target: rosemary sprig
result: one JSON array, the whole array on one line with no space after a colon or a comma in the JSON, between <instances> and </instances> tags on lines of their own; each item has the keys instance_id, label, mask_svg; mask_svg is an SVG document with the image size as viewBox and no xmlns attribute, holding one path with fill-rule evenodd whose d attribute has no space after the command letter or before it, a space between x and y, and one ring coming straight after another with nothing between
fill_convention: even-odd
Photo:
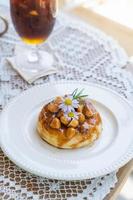
<instances>
[{"instance_id":1,"label":"rosemary sprig","mask_svg":"<svg viewBox=\"0 0 133 200\"><path fill-rule=\"evenodd\" d=\"M84 89L83 89L78 92L78 87L77 90L76 88L72 94L74 100L75 98L76 100L84 98L88 96L89 95L83 95L83 93Z\"/></svg>"},{"instance_id":2,"label":"rosemary sprig","mask_svg":"<svg viewBox=\"0 0 133 200\"><path fill-rule=\"evenodd\" d=\"M76 94L78 90L78 88L77 88L73 91L72 96L74 97Z\"/></svg>"}]
</instances>

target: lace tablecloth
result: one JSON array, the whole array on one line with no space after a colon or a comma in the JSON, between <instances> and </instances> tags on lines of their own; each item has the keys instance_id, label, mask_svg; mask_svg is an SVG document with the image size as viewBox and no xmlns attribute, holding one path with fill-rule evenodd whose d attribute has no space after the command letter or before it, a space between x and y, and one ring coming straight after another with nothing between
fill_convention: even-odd
<instances>
[{"instance_id":1,"label":"lace tablecloth","mask_svg":"<svg viewBox=\"0 0 133 200\"><path fill-rule=\"evenodd\" d=\"M12 24L7 34L0 39L0 111L7 104L9 100L20 93L24 90L35 85L62 80L77 80L97 83L113 89L129 100L133 100L133 78L131 74L124 69L128 62L128 58L123 50L113 39L96 29L80 21L67 16L67 15L60 14L54 31L46 45L54 52L59 59L61 69L59 74L47 76L38 80L31 85L29 85L6 63L5 58L7 57L13 56L15 44L21 44L19 39L14 30ZM12 199L21 200L28 199L65 200L65 199L72 200L84 199L101 200L110 192L110 189L114 187L117 181L116 172L100 177L94 179L79 181L63 181L51 180L44 178L34 176L27 172L26 172L19 168L14 164L0 151L0 199ZM0 13L4 14L10 21L8 8L0 6ZM39 47L43 50L45 43Z\"/></svg>"}]
</instances>

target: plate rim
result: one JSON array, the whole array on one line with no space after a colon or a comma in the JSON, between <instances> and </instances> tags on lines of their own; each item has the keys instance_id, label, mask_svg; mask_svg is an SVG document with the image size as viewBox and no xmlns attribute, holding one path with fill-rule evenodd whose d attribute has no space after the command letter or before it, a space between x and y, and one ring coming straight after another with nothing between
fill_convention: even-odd
<instances>
[{"instance_id":1,"label":"plate rim","mask_svg":"<svg viewBox=\"0 0 133 200\"><path fill-rule=\"evenodd\" d=\"M91 172L80 172L80 174L75 174L73 175L69 173L70 174L65 174L63 175L59 173L51 172L51 173L48 171L43 172L39 170L24 163L19 159L11 152L8 149L1 140L1 133L0 135L0 144L2 151L6 154L8 158L12 161L18 166L23 169L33 174L44 177L61 180L81 180L89 178L92 178L105 175L114 171L117 170L124 165L133 158L133 145L130 145L127 151L124 155L121 156L119 160L115 161L110 167L101 169L96 171ZM2 118L6 113L12 104L14 104L17 100L23 96L28 92L31 90L33 90L36 88L46 87L53 84L57 85L58 84L85 84L89 86L92 86L104 89L105 90L112 93L120 98L129 105L132 109L133 112L133 105L126 99L118 93L115 91L107 87L95 83L83 81L51 81L51 82L31 87L21 93L9 101L8 103L3 109L0 116L0 128L2 125Z\"/></svg>"}]
</instances>

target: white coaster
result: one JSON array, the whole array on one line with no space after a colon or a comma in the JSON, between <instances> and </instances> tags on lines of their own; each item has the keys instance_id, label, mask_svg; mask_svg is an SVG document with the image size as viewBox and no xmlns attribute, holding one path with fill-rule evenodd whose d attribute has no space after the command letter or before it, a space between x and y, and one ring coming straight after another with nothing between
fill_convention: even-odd
<instances>
[{"instance_id":1,"label":"white coaster","mask_svg":"<svg viewBox=\"0 0 133 200\"><path fill-rule=\"evenodd\" d=\"M15 53L14 57L10 57L6 58L6 59L13 69L19 73L24 80L31 84L32 83L39 78L43 77L44 76L56 73L59 71L59 61L53 53L53 51L50 55L49 52L39 50L40 56L43 58L42 61L37 64L36 62L36 67L33 66L35 65L31 62L27 62L27 55L29 52L29 48L19 45L18 47L18 44L15 48ZM34 56L33 58L35 58Z\"/></svg>"}]
</instances>

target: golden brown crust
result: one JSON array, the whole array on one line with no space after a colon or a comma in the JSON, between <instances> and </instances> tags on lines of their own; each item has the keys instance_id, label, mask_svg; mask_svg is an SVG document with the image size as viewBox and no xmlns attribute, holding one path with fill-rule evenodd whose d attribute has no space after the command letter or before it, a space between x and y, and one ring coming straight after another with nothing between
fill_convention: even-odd
<instances>
[{"instance_id":1,"label":"golden brown crust","mask_svg":"<svg viewBox=\"0 0 133 200\"><path fill-rule=\"evenodd\" d=\"M51 113L51 107L48 106L52 104L52 109L54 110L53 106L54 102L51 102L43 107L42 111L40 112L38 121L37 125L37 129L39 134L41 138L50 144L56 147L61 148L71 149L72 148L79 148L84 146L93 144L94 141L98 139L102 131L102 121L100 115L89 101L85 102L86 101L82 102L77 110L78 113L79 111L79 120L74 120L74 119L69 122L66 120L61 110L57 109L57 106L61 100L61 97L58 97L58 99L56 98L55 102L57 111L53 112L53 110Z\"/></svg>"}]
</instances>

